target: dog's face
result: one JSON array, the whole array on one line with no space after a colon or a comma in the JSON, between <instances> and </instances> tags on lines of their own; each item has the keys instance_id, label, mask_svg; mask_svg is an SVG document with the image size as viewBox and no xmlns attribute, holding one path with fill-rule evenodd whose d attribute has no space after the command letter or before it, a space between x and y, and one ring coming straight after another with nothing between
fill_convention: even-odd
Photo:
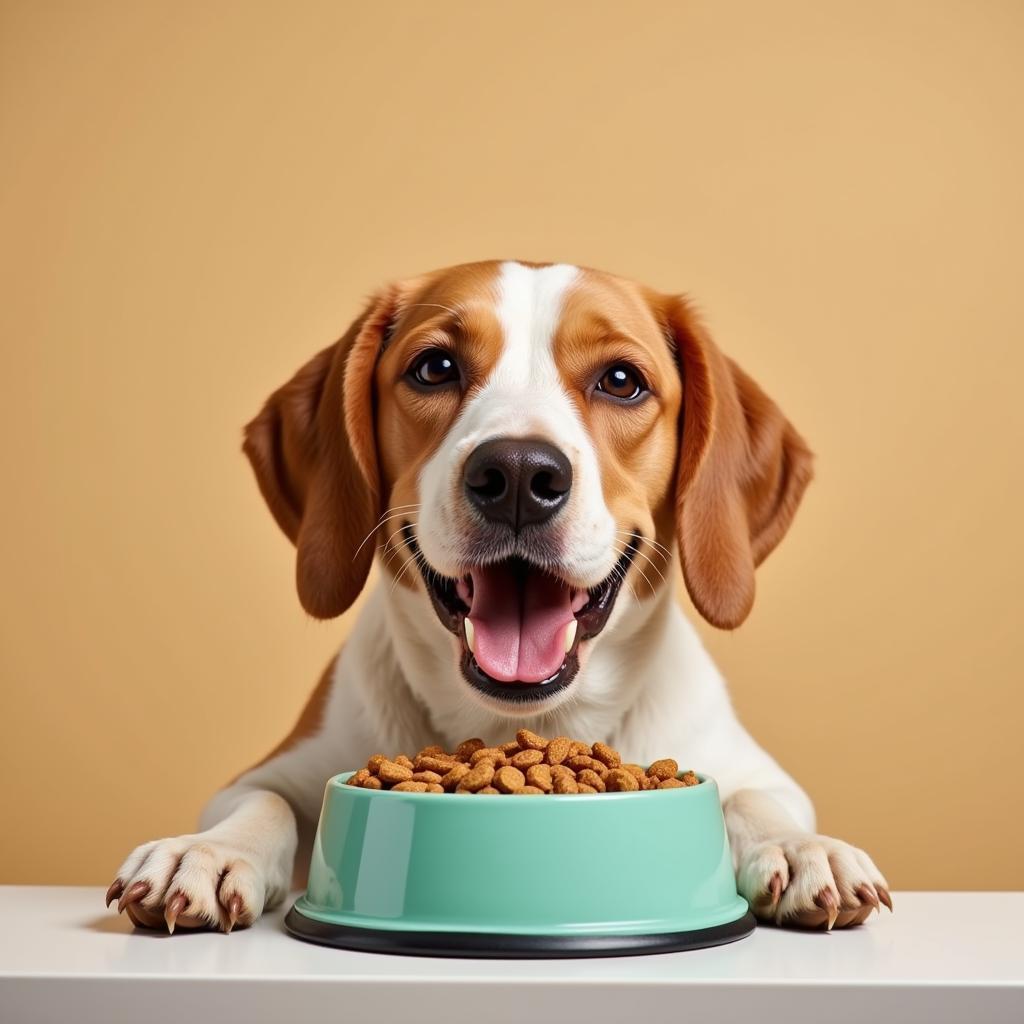
<instances>
[{"instance_id":1,"label":"dog's face","mask_svg":"<svg viewBox=\"0 0 1024 1024\"><path fill-rule=\"evenodd\" d=\"M810 455L799 437L757 385L721 355L682 302L603 273L570 266L485 263L453 268L394 286L378 296L340 342L320 354L274 395L246 431L246 448L274 516L298 547L298 587L305 608L321 618L341 614L364 584L374 549L397 586L418 591L449 634L458 682L493 711L518 715L552 710L581 682L580 668L624 601L642 602L666 581L673 542L678 542L686 582L697 607L710 622L730 629L744 619L753 600L753 570L784 534L810 476Z\"/></svg>"}]
</instances>

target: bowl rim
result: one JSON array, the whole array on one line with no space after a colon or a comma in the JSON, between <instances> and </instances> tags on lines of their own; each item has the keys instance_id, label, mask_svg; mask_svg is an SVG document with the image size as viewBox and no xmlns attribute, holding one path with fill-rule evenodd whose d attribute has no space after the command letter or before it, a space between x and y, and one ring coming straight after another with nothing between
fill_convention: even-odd
<instances>
[{"instance_id":1,"label":"bowl rim","mask_svg":"<svg viewBox=\"0 0 1024 1024\"><path fill-rule=\"evenodd\" d=\"M705 784L710 783L712 788L717 788L714 778L701 772L694 772L700 781L698 785L638 791L603 793L596 794L605 799L598 801L591 801L592 794L543 794L550 796L557 796L560 803L567 801L595 802L601 804L625 798L647 798L656 797L664 799L677 798L682 793L701 792L705 790ZM367 798L387 795L392 797L414 799L418 800L425 799L435 802L438 796L454 796L454 793L439 794L435 793L368 789L360 786L348 786L347 782L359 769L334 774L327 781L325 789L335 786L350 794L359 794ZM482 794L486 796L505 796L511 794ZM461 803L472 803L467 800Z\"/></svg>"}]
</instances>

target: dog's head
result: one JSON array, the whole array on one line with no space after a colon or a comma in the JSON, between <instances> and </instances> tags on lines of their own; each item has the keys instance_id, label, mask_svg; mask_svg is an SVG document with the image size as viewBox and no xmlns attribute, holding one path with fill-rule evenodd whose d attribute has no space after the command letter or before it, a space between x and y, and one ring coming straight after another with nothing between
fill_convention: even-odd
<instances>
[{"instance_id":1,"label":"dog's head","mask_svg":"<svg viewBox=\"0 0 1024 1024\"><path fill-rule=\"evenodd\" d=\"M570 266L507 262L465 265L394 285L376 296L342 339L320 353L272 396L246 431L245 447L270 510L297 547L297 587L302 604L314 617L331 618L349 607L365 583L376 550L394 585L422 592L447 631L463 684L493 711L518 714L551 710L564 700L589 652L623 601L643 601L664 584L674 543L694 605L711 624L731 629L745 620L754 599L754 570L784 535L811 475L811 454L775 404L715 346L682 298L665 296L608 274Z\"/></svg>"}]
</instances>

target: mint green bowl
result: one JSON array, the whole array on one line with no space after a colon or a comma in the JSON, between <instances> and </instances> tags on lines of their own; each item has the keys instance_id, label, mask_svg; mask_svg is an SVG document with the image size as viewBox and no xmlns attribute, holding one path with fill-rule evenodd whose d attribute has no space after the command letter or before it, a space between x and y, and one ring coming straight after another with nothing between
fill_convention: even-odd
<instances>
[{"instance_id":1,"label":"mint green bowl","mask_svg":"<svg viewBox=\"0 0 1024 1024\"><path fill-rule=\"evenodd\" d=\"M696 948L741 939L755 927L746 903L737 893L717 785L709 778L690 788L593 795L479 796L375 791L344 785L350 772L328 780L311 862L307 892L295 902L285 921L290 933L316 943L380 952L465 957L549 957L624 955Z\"/></svg>"}]
</instances>

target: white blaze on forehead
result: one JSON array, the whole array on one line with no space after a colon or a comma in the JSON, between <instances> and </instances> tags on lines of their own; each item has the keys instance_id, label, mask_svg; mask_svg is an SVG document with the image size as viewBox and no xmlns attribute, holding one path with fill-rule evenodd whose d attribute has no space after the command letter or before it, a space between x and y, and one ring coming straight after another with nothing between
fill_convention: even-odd
<instances>
[{"instance_id":1,"label":"white blaze on forehead","mask_svg":"<svg viewBox=\"0 0 1024 1024\"><path fill-rule=\"evenodd\" d=\"M604 503L597 457L587 431L561 379L554 353L554 343L566 296L581 273L575 266L558 265L536 268L508 261L499 267L495 312L502 329L503 345L499 358L479 391L468 400L443 443L424 466L420 478L421 510L418 533L423 554L438 570L451 572L464 562L460 550L465 540L461 533L468 521L461 482L464 460L481 443L498 437L538 437L558 446L573 464L573 485L569 502L557 519L564 538L565 569L598 582L614 565L614 522Z\"/></svg>"},{"instance_id":2,"label":"white blaze on forehead","mask_svg":"<svg viewBox=\"0 0 1024 1024\"><path fill-rule=\"evenodd\" d=\"M499 299L496 311L504 333L504 348L500 359L489 382L489 386L557 385L558 377L552 351L554 339L567 291L579 275L579 269L568 264L535 269L516 263L506 263L502 265L499 281Z\"/></svg>"}]
</instances>

